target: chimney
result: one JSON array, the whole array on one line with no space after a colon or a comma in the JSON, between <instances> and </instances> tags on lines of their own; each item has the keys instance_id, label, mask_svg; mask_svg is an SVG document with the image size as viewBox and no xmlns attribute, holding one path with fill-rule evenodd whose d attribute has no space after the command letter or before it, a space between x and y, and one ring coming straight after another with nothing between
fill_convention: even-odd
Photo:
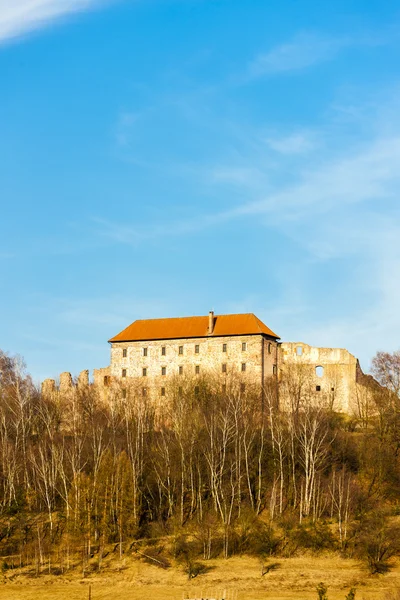
<instances>
[{"instance_id":1,"label":"chimney","mask_svg":"<svg viewBox=\"0 0 400 600\"><path fill-rule=\"evenodd\" d=\"M214 327L214 312L212 311L209 312L208 329L208 335L212 335Z\"/></svg>"}]
</instances>

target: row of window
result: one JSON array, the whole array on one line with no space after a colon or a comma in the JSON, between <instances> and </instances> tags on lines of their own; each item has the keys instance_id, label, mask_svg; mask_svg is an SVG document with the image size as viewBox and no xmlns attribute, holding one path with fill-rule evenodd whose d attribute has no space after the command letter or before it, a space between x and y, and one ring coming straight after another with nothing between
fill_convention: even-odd
<instances>
[{"instance_id":1,"label":"row of window","mask_svg":"<svg viewBox=\"0 0 400 600\"><path fill-rule=\"evenodd\" d=\"M165 397L166 393L166 388L161 386L160 391L160 395ZM241 393L244 393L246 389L245 383L241 383L240 388ZM147 396L147 388L143 386L142 391L142 396L145 397ZM194 394L198 395L200 391L200 387L196 386L194 389ZM122 389L122 398L126 398L127 394L127 390L126 389ZM183 395L183 388L179 386L178 391L178 395ZM226 385L222 385L222 393L225 394L227 390Z\"/></svg>"},{"instance_id":2,"label":"row of window","mask_svg":"<svg viewBox=\"0 0 400 600\"><path fill-rule=\"evenodd\" d=\"M227 373L227 363L222 363L221 367L222 373ZM165 377L167 373L167 369L165 366L161 366L161 375ZM142 377L146 377L148 373L147 367L142 368ZM241 372L246 372L247 368L246 363L241 363ZM200 365L195 365L195 374L200 374ZM183 366L179 366L178 371L179 375L183 375L184 370ZM122 369L122 377L127 377L127 369Z\"/></svg>"},{"instance_id":3,"label":"row of window","mask_svg":"<svg viewBox=\"0 0 400 600\"><path fill-rule=\"evenodd\" d=\"M184 345L179 345L178 348L178 354L183 356L184 352ZM161 356L166 356L166 352L167 350L166 346L161 346ZM142 355L146 357L148 354L148 347L142 347ZM222 347L222 352L227 352L228 348L228 344L223 342ZM194 347L195 351L195 355L200 353L200 345L196 344ZM128 350L126 348L122 350L122 358L126 358L128 354ZM242 351L247 351L247 342L242 342L241 347ZM272 351L272 345L270 342L268 345L268 352L271 353Z\"/></svg>"}]
</instances>

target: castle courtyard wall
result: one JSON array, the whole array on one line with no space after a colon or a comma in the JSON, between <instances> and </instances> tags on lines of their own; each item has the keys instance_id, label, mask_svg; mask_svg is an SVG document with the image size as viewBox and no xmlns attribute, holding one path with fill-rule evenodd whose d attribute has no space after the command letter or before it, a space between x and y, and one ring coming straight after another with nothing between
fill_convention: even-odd
<instances>
[{"instance_id":1,"label":"castle courtyard wall","mask_svg":"<svg viewBox=\"0 0 400 600\"><path fill-rule=\"evenodd\" d=\"M353 415L356 411L357 396L359 392L357 380L357 373L360 368L357 358L345 349L337 348L320 348L311 346L302 342L286 342L281 344L281 357L280 380L286 376L301 377L303 383L313 395L316 402L319 400L333 410Z\"/></svg>"}]
</instances>

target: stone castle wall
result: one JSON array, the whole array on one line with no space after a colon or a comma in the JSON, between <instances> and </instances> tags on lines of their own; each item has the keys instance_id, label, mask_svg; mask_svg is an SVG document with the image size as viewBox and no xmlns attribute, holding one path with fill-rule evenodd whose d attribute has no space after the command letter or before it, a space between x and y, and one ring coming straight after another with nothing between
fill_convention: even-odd
<instances>
[{"instance_id":1,"label":"stone castle wall","mask_svg":"<svg viewBox=\"0 0 400 600\"><path fill-rule=\"evenodd\" d=\"M348 414L357 414L359 399L366 391L361 381L363 375L357 358L345 349L335 348L320 348L311 346L302 342L287 342L281 344L281 355L280 376L282 380L285 376L298 377L306 390L322 403L336 411Z\"/></svg>"},{"instance_id":2,"label":"stone castle wall","mask_svg":"<svg viewBox=\"0 0 400 600\"><path fill-rule=\"evenodd\" d=\"M66 394L74 389L81 390L90 385L94 385L105 403L117 394L149 395L157 404L164 402L161 396L168 396L170 385L181 386L188 382L192 385L210 375L218 380L218 385L234 380L249 390L252 385L261 386L276 376L281 382L280 401L283 408L288 399L284 381L295 381L306 401L328 406L333 410L362 418L371 404L371 393L367 384L370 378L363 374L357 359L345 349L331 348L317 348L301 342L285 342L280 344L261 335L238 336L113 343L111 350L111 363L109 367L94 370L92 384L89 380L89 371L83 370L75 380L68 371L60 375L58 385L54 379L46 379L42 385L42 393L48 397L59 393Z\"/></svg>"},{"instance_id":3,"label":"stone castle wall","mask_svg":"<svg viewBox=\"0 0 400 600\"><path fill-rule=\"evenodd\" d=\"M153 340L146 342L122 342L113 344L111 350L111 377L123 379L134 379L144 387L161 390L173 378L194 378L209 374L223 380L224 374L227 378L233 376L238 377L244 383L257 383L261 385L263 378L271 377L276 373L278 355L276 342L265 340L261 335L236 336L166 340Z\"/></svg>"}]
</instances>

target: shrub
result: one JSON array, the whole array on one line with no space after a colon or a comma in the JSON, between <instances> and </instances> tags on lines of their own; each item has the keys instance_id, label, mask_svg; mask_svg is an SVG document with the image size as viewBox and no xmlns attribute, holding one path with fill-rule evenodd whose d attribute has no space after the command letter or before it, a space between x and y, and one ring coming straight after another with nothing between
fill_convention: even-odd
<instances>
[{"instance_id":1,"label":"shrub","mask_svg":"<svg viewBox=\"0 0 400 600\"><path fill-rule=\"evenodd\" d=\"M247 549L250 552L261 557L266 557L277 554L281 544L281 540L277 535L271 525L259 521L255 524L254 529L249 537Z\"/></svg>"},{"instance_id":2,"label":"shrub","mask_svg":"<svg viewBox=\"0 0 400 600\"><path fill-rule=\"evenodd\" d=\"M194 561L190 559L186 559L188 560L183 564L184 571L188 576L188 580L193 579L199 575L207 573L211 568L198 561Z\"/></svg>"},{"instance_id":3,"label":"shrub","mask_svg":"<svg viewBox=\"0 0 400 600\"><path fill-rule=\"evenodd\" d=\"M327 592L327 588L323 582L320 582L316 588L318 600L328 600Z\"/></svg>"},{"instance_id":4,"label":"shrub","mask_svg":"<svg viewBox=\"0 0 400 600\"><path fill-rule=\"evenodd\" d=\"M356 546L356 553L366 564L371 574L383 574L389 571L391 566L390 559L400 553L400 526L391 526L384 517L383 515L376 514L371 516L362 523L358 532Z\"/></svg>"},{"instance_id":5,"label":"shrub","mask_svg":"<svg viewBox=\"0 0 400 600\"><path fill-rule=\"evenodd\" d=\"M289 532L289 536L296 546L311 550L315 552L331 549L336 549L337 543L335 537L327 524L323 523L313 523L311 524L305 524L297 526L293 531Z\"/></svg>"}]
</instances>

